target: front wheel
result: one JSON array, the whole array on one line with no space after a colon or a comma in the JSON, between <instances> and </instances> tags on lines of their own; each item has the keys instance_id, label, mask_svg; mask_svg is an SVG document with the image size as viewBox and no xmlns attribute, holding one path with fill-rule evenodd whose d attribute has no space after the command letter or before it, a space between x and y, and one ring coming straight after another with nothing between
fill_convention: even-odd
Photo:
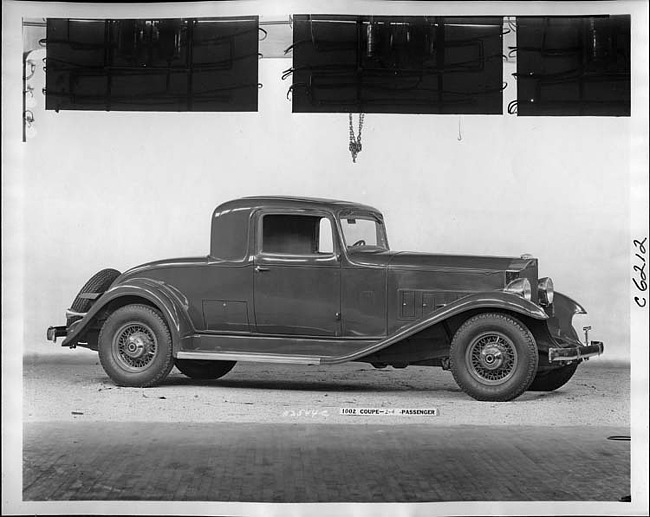
<instances>
[{"instance_id":1,"label":"front wheel","mask_svg":"<svg viewBox=\"0 0 650 517\"><path fill-rule=\"evenodd\" d=\"M200 380L210 380L217 379L227 374L235 366L236 362L232 361L195 360L181 359L176 359L175 364L178 370L189 378Z\"/></svg>"},{"instance_id":2,"label":"front wheel","mask_svg":"<svg viewBox=\"0 0 650 517\"><path fill-rule=\"evenodd\" d=\"M156 385L164 380L173 367L172 340L168 327L160 314L150 306L135 304L119 308L108 317L101 330L98 343L100 361L105 371L112 380L120 386L145 387Z\"/></svg>"},{"instance_id":3,"label":"front wheel","mask_svg":"<svg viewBox=\"0 0 650 517\"><path fill-rule=\"evenodd\" d=\"M578 366L578 361L559 368L537 374L528 389L530 391L534 391L547 392L556 390L568 382L574 374Z\"/></svg>"},{"instance_id":4,"label":"front wheel","mask_svg":"<svg viewBox=\"0 0 650 517\"><path fill-rule=\"evenodd\" d=\"M460 327L454 336L450 350L450 368L456 382L465 393L478 400L485 401L509 401L524 393L533 380L538 367L538 351L533 335L519 320L509 315L498 313L483 313L470 318Z\"/></svg>"}]
</instances>

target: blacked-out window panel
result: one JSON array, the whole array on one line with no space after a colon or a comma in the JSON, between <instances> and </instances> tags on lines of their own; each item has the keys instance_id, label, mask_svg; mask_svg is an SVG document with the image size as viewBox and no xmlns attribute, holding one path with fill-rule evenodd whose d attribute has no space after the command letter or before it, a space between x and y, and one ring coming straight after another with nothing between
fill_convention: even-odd
<instances>
[{"instance_id":1,"label":"blacked-out window panel","mask_svg":"<svg viewBox=\"0 0 650 517\"><path fill-rule=\"evenodd\" d=\"M502 17L397 17L375 16L371 17L296 15L294 19L292 104L294 112L337 112L362 111L366 113L470 113L502 114Z\"/></svg>"},{"instance_id":2,"label":"blacked-out window panel","mask_svg":"<svg viewBox=\"0 0 650 517\"><path fill-rule=\"evenodd\" d=\"M258 103L258 17L237 18L221 18L130 20L95 20L47 19L46 109L116 110L125 111L256 111Z\"/></svg>"},{"instance_id":3,"label":"blacked-out window panel","mask_svg":"<svg viewBox=\"0 0 650 517\"><path fill-rule=\"evenodd\" d=\"M322 63L330 62L345 66L356 66L357 30L356 18L341 16L311 16L299 15L294 17L293 34L294 65L296 54L305 54L314 55L315 62ZM304 64L308 66L309 62Z\"/></svg>"},{"instance_id":4,"label":"blacked-out window panel","mask_svg":"<svg viewBox=\"0 0 650 517\"><path fill-rule=\"evenodd\" d=\"M234 25L217 20L212 22L206 21L197 25L194 32L193 63L194 68L193 81L194 102L196 107L209 103L211 98L222 99L231 98L234 104L246 103L247 99L256 101L249 111L257 111L257 74L258 52L258 24ZM247 63L253 64L254 72L244 81L241 75L242 65ZM216 77L226 78L226 84L220 84Z\"/></svg>"},{"instance_id":5,"label":"blacked-out window panel","mask_svg":"<svg viewBox=\"0 0 650 517\"><path fill-rule=\"evenodd\" d=\"M457 113L463 106L468 105L461 113L475 113L478 106L485 106L491 113L502 114L502 83L503 79L502 60L502 18L491 19L488 25L480 18L445 18L445 37L444 70L449 71L443 75L443 113Z\"/></svg>"},{"instance_id":6,"label":"blacked-out window panel","mask_svg":"<svg viewBox=\"0 0 650 517\"><path fill-rule=\"evenodd\" d=\"M53 49L55 54L62 54L74 52L74 64L79 64L97 67L103 65L103 59L105 55L105 32L107 28L107 20L87 20L81 23L70 20L53 20L51 24L48 19L48 33L50 37L47 45ZM59 55L62 61L55 65L63 67L71 63L65 60L66 55ZM52 62L57 56L52 55Z\"/></svg>"},{"instance_id":7,"label":"blacked-out window panel","mask_svg":"<svg viewBox=\"0 0 650 517\"><path fill-rule=\"evenodd\" d=\"M520 116L548 115L553 116L629 116L631 107L630 17L626 15L616 16L549 17L518 17L517 24L517 112Z\"/></svg>"}]
</instances>

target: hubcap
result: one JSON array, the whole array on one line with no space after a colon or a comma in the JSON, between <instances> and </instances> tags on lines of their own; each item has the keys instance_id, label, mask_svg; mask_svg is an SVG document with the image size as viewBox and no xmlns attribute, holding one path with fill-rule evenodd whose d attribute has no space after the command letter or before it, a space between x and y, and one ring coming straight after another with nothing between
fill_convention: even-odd
<instances>
[{"instance_id":1,"label":"hubcap","mask_svg":"<svg viewBox=\"0 0 650 517\"><path fill-rule=\"evenodd\" d=\"M146 348L148 337L147 335L141 332L137 332L128 337L124 349L125 354L132 359L138 359L146 352L147 348Z\"/></svg>"},{"instance_id":2,"label":"hubcap","mask_svg":"<svg viewBox=\"0 0 650 517\"><path fill-rule=\"evenodd\" d=\"M157 344L155 336L151 328L142 323L131 322L121 327L115 335L113 342L116 359L125 367L130 370L139 370L147 368L153 360L155 356L157 348Z\"/></svg>"},{"instance_id":3,"label":"hubcap","mask_svg":"<svg viewBox=\"0 0 650 517\"><path fill-rule=\"evenodd\" d=\"M480 353L479 361L483 367L489 370L493 370L497 369L503 365L504 361L504 354L502 348L493 344L492 344L485 347Z\"/></svg>"},{"instance_id":4,"label":"hubcap","mask_svg":"<svg viewBox=\"0 0 650 517\"><path fill-rule=\"evenodd\" d=\"M517 356L516 349L512 341L505 335L499 332L487 332L476 337L467 349L466 358L471 374L481 382L487 384L500 384L506 381L514 374L517 363Z\"/></svg>"}]
</instances>

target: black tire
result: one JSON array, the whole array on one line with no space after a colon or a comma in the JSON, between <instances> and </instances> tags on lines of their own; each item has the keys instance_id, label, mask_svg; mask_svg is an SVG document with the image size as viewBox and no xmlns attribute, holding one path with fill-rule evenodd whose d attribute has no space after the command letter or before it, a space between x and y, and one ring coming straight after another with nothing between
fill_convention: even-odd
<instances>
[{"instance_id":1,"label":"black tire","mask_svg":"<svg viewBox=\"0 0 650 517\"><path fill-rule=\"evenodd\" d=\"M175 364L178 370L189 378L201 380L210 380L222 377L232 370L236 363L235 361L194 360L182 359L176 359Z\"/></svg>"},{"instance_id":2,"label":"black tire","mask_svg":"<svg viewBox=\"0 0 650 517\"><path fill-rule=\"evenodd\" d=\"M530 391L534 391L547 392L556 390L568 382L574 374L578 366L578 361L555 369L544 372L539 372L535 377L528 389Z\"/></svg>"},{"instance_id":3,"label":"black tire","mask_svg":"<svg viewBox=\"0 0 650 517\"><path fill-rule=\"evenodd\" d=\"M535 340L529 329L517 319L511 316L499 313L483 313L470 318L460 327L454 336L450 350L450 368L456 382L463 391L478 401L508 401L514 399L526 391L536 374L538 363L538 352Z\"/></svg>"},{"instance_id":4,"label":"black tire","mask_svg":"<svg viewBox=\"0 0 650 517\"><path fill-rule=\"evenodd\" d=\"M149 306L133 304L119 308L108 317L100 332L98 343L100 361L106 373L118 386L147 387L161 383L173 368L172 341L169 329L159 312Z\"/></svg>"},{"instance_id":5,"label":"black tire","mask_svg":"<svg viewBox=\"0 0 650 517\"><path fill-rule=\"evenodd\" d=\"M70 308L72 311L82 313L88 312L94 302L94 300L79 297L87 293L104 293L121 273L114 269L103 269L90 278L81 289Z\"/></svg>"}]
</instances>

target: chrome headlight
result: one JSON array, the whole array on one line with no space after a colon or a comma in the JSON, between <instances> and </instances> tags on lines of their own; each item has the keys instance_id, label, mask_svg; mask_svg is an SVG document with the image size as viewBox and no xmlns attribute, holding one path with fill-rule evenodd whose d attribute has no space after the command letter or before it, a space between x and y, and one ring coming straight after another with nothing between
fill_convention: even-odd
<instances>
[{"instance_id":1,"label":"chrome headlight","mask_svg":"<svg viewBox=\"0 0 650 517\"><path fill-rule=\"evenodd\" d=\"M531 300L532 296L531 284L527 278L521 278L511 282L505 287L504 291L519 295L529 301Z\"/></svg>"},{"instance_id":2,"label":"chrome headlight","mask_svg":"<svg viewBox=\"0 0 650 517\"><path fill-rule=\"evenodd\" d=\"M538 281L538 293L539 301L541 305L550 305L553 303L554 293L554 288L553 281L548 277L544 277Z\"/></svg>"}]
</instances>

